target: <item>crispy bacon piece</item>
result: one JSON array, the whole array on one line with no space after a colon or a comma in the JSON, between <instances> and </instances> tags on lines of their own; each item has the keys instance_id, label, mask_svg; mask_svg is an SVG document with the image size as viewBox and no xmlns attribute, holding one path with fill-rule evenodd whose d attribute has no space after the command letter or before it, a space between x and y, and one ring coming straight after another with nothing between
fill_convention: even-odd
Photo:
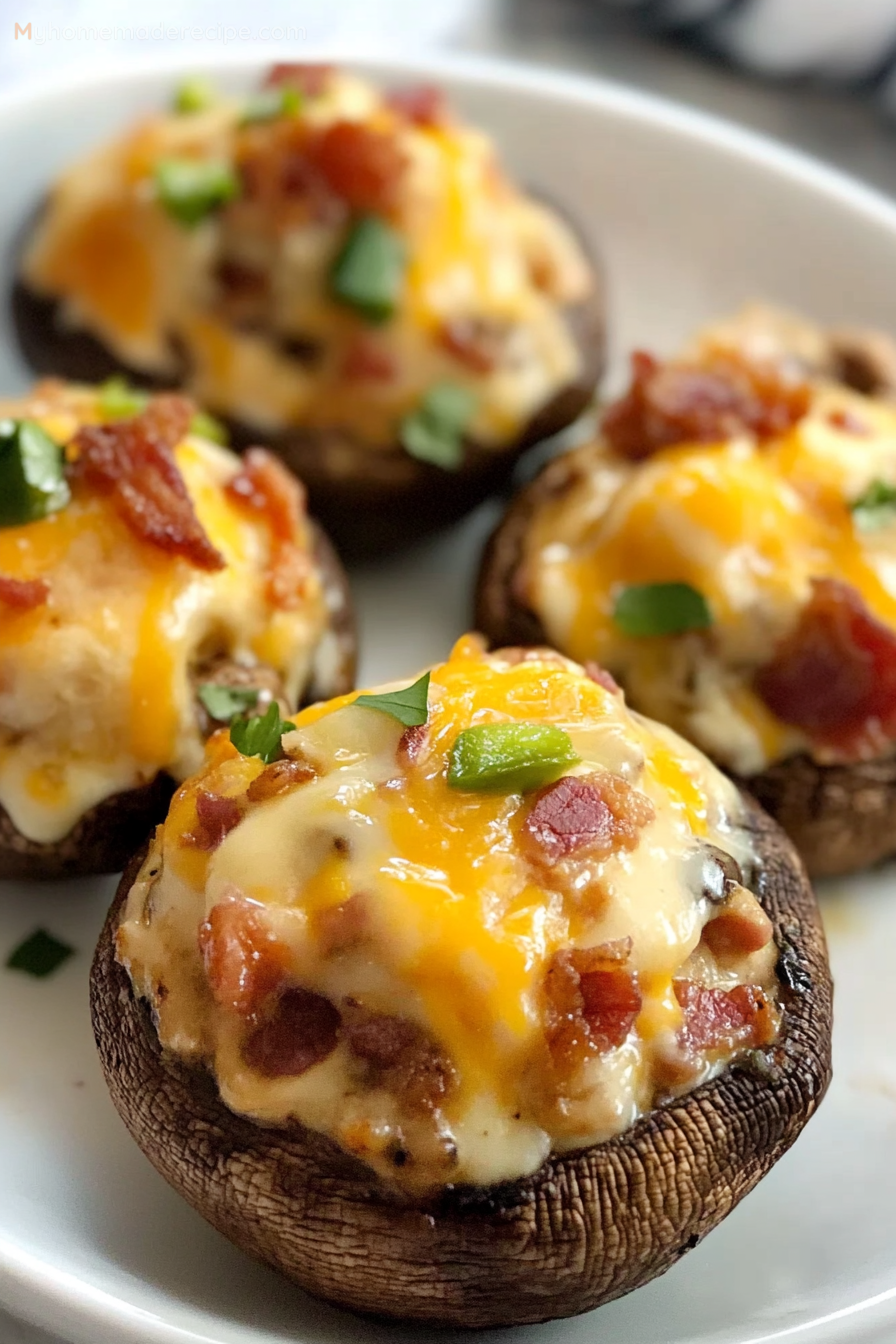
<instances>
[{"instance_id":1,"label":"crispy bacon piece","mask_svg":"<svg viewBox=\"0 0 896 1344\"><path fill-rule=\"evenodd\" d=\"M354 893L347 901L317 912L314 925L322 954L328 956L356 945L367 937L369 929L369 904L363 892Z\"/></svg>"},{"instance_id":2,"label":"crispy bacon piece","mask_svg":"<svg viewBox=\"0 0 896 1344\"><path fill-rule=\"evenodd\" d=\"M247 797L250 802L260 802L285 793L313 779L317 773L313 766L307 761L294 758L287 758L270 763L252 782L247 789Z\"/></svg>"},{"instance_id":3,"label":"crispy bacon piece","mask_svg":"<svg viewBox=\"0 0 896 1344\"><path fill-rule=\"evenodd\" d=\"M312 169L319 173L333 194L354 210L388 214L396 205L406 166L405 158L395 137L389 133L372 129L358 121L338 121L312 137L308 145L308 158Z\"/></svg>"},{"instance_id":4,"label":"crispy bacon piece","mask_svg":"<svg viewBox=\"0 0 896 1344\"><path fill-rule=\"evenodd\" d=\"M506 344L507 330L504 325L475 318L455 318L444 323L438 328L437 339L442 348L473 372L484 375L493 371L500 361Z\"/></svg>"},{"instance_id":5,"label":"crispy bacon piece","mask_svg":"<svg viewBox=\"0 0 896 1344\"><path fill-rule=\"evenodd\" d=\"M631 850L637 845L639 830L656 815L653 806L646 796L609 771L598 771L585 776L567 776L543 789L537 794L522 831L523 842L532 856L538 861L552 866L573 853L586 850L596 858L605 858L618 849Z\"/></svg>"},{"instance_id":6,"label":"crispy bacon piece","mask_svg":"<svg viewBox=\"0 0 896 1344\"><path fill-rule=\"evenodd\" d=\"M244 454L240 471L226 487L227 494L244 508L265 517L271 531L272 547L268 576L268 596L273 606L282 609L294 609L300 606L305 596L312 567L310 558L299 542L302 520L305 508L305 496L301 485L271 453L264 448L252 447Z\"/></svg>"},{"instance_id":7,"label":"crispy bacon piece","mask_svg":"<svg viewBox=\"0 0 896 1344\"><path fill-rule=\"evenodd\" d=\"M291 87L297 89L308 97L316 97L325 93L336 68L332 64L316 63L276 63L267 75L264 82L264 87Z\"/></svg>"},{"instance_id":8,"label":"crispy bacon piece","mask_svg":"<svg viewBox=\"0 0 896 1344\"><path fill-rule=\"evenodd\" d=\"M640 350L632 355L632 382L629 391L607 409L602 422L603 435L618 454L638 461L666 446L688 442L716 442L747 432L761 439L784 433L807 412L811 393L806 383L789 380L776 365L755 363L721 350L698 364L663 362Z\"/></svg>"},{"instance_id":9,"label":"crispy bacon piece","mask_svg":"<svg viewBox=\"0 0 896 1344\"><path fill-rule=\"evenodd\" d=\"M682 1047L688 1052L758 1048L772 1043L776 1034L776 1015L768 996L756 985L741 985L729 990L708 988L688 980L675 981L675 993L684 1014L684 1024L679 1034Z\"/></svg>"},{"instance_id":10,"label":"crispy bacon piece","mask_svg":"<svg viewBox=\"0 0 896 1344\"><path fill-rule=\"evenodd\" d=\"M342 377L349 381L391 382L396 378L398 371L397 363L391 352L387 350L377 338L365 332L359 332L354 336L345 353L341 370Z\"/></svg>"},{"instance_id":11,"label":"crispy bacon piece","mask_svg":"<svg viewBox=\"0 0 896 1344\"><path fill-rule=\"evenodd\" d=\"M82 427L72 442L74 480L81 480L88 489L109 497L122 519L138 538L172 555L180 556L199 569L211 571L225 567L225 561L208 538L195 513L194 507L172 452L187 433L193 412L189 401L173 394L154 397L144 412L132 418Z\"/></svg>"},{"instance_id":12,"label":"crispy bacon piece","mask_svg":"<svg viewBox=\"0 0 896 1344\"><path fill-rule=\"evenodd\" d=\"M221 796L201 789L196 796L197 823L194 831L184 835L184 843L199 850L210 851L216 849L222 842L228 833L238 824L242 817L242 811L238 802L235 798Z\"/></svg>"},{"instance_id":13,"label":"crispy bacon piece","mask_svg":"<svg viewBox=\"0 0 896 1344\"><path fill-rule=\"evenodd\" d=\"M0 575L0 603L19 611L33 610L45 604L49 598L50 588L48 582L43 579L26 580Z\"/></svg>"},{"instance_id":14,"label":"crispy bacon piece","mask_svg":"<svg viewBox=\"0 0 896 1344\"><path fill-rule=\"evenodd\" d=\"M852 411L848 409L839 409L830 413L828 420L831 425L845 433L860 437L867 436L870 432L869 426Z\"/></svg>"},{"instance_id":15,"label":"crispy bacon piece","mask_svg":"<svg viewBox=\"0 0 896 1344\"><path fill-rule=\"evenodd\" d=\"M252 1019L269 997L281 988L286 979L289 963L289 950L268 927L263 908L243 897L229 897L214 906L199 929L199 946L214 999L218 1005Z\"/></svg>"},{"instance_id":16,"label":"crispy bacon piece","mask_svg":"<svg viewBox=\"0 0 896 1344\"><path fill-rule=\"evenodd\" d=\"M773 936L774 929L771 921L754 896L742 886L737 886L729 895L725 903L718 908L718 913L703 927L702 942L722 961L740 958L760 950L768 945Z\"/></svg>"},{"instance_id":17,"label":"crispy bacon piece","mask_svg":"<svg viewBox=\"0 0 896 1344\"><path fill-rule=\"evenodd\" d=\"M449 121L447 101L443 89L428 83L389 91L385 96L384 102L393 110L417 126L435 128L445 125Z\"/></svg>"},{"instance_id":18,"label":"crispy bacon piece","mask_svg":"<svg viewBox=\"0 0 896 1344\"><path fill-rule=\"evenodd\" d=\"M339 1011L329 999L306 989L293 987L280 994L267 1018L252 1030L243 1044L242 1052L245 1063L267 1078L294 1077L304 1074L308 1069L324 1060L333 1052L338 1042L341 1019Z\"/></svg>"},{"instance_id":19,"label":"crispy bacon piece","mask_svg":"<svg viewBox=\"0 0 896 1344\"><path fill-rule=\"evenodd\" d=\"M896 635L871 615L858 592L849 585L834 579L814 580L811 595L793 632L782 642L771 662L759 671L754 684L763 700L780 719L803 730L818 745L842 761L865 759L881 754L896 735Z\"/></svg>"},{"instance_id":20,"label":"crispy bacon piece","mask_svg":"<svg viewBox=\"0 0 896 1344\"><path fill-rule=\"evenodd\" d=\"M609 692L615 694L620 689L618 684L609 672L594 661L589 661L584 664L584 669L588 678Z\"/></svg>"},{"instance_id":21,"label":"crispy bacon piece","mask_svg":"<svg viewBox=\"0 0 896 1344\"><path fill-rule=\"evenodd\" d=\"M397 755L399 763L404 765L413 764L419 755L426 740L428 728L426 724L421 724L408 727L400 738L397 749Z\"/></svg>"},{"instance_id":22,"label":"crispy bacon piece","mask_svg":"<svg viewBox=\"0 0 896 1344\"><path fill-rule=\"evenodd\" d=\"M455 1075L450 1063L421 1027L407 1019L383 1014L362 1013L346 1018L345 1035L350 1048L356 1057L369 1065L377 1083L398 1096L408 1110L430 1114L446 1097L455 1083Z\"/></svg>"},{"instance_id":23,"label":"crispy bacon piece","mask_svg":"<svg viewBox=\"0 0 896 1344\"><path fill-rule=\"evenodd\" d=\"M571 1072L589 1056L604 1053L621 1045L625 1040L641 1008L642 998L636 975L626 967L632 947L629 938L586 949L564 949L554 954L545 976L545 1028L549 1047L554 1063L565 1072Z\"/></svg>"}]
</instances>

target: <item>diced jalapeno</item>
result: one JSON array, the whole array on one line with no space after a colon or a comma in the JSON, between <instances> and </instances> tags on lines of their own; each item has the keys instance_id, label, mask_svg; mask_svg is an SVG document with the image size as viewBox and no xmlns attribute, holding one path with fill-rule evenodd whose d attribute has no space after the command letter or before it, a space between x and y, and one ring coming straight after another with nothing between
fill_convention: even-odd
<instances>
[{"instance_id":1,"label":"diced jalapeno","mask_svg":"<svg viewBox=\"0 0 896 1344\"><path fill-rule=\"evenodd\" d=\"M232 167L227 162L172 158L159 160L155 169L155 183L159 201L173 218L186 227L191 228L197 225L216 209L239 195L239 181Z\"/></svg>"},{"instance_id":2,"label":"diced jalapeno","mask_svg":"<svg viewBox=\"0 0 896 1344\"><path fill-rule=\"evenodd\" d=\"M0 526L14 526L35 521L60 510L69 502L70 492L64 473L63 452L38 424L28 420L0 420Z\"/></svg>"},{"instance_id":3,"label":"diced jalapeno","mask_svg":"<svg viewBox=\"0 0 896 1344\"><path fill-rule=\"evenodd\" d=\"M217 95L213 85L207 80L201 77L194 77L183 82L176 91L174 102L174 110L180 114L191 114L203 111L214 105L217 100Z\"/></svg>"},{"instance_id":4,"label":"diced jalapeno","mask_svg":"<svg viewBox=\"0 0 896 1344\"><path fill-rule=\"evenodd\" d=\"M401 236L385 222L376 216L364 216L354 224L333 266L330 279L332 292L337 299L356 310L371 324L381 324L392 316L401 293L405 269L405 247Z\"/></svg>"},{"instance_id":5,"label":"diced jalapeno","mask_svg":"<svg viewBox=\"0 0 896 1344\"><path fill-rule=\"evenodd\" d=\"M298 115L302 107L302 94L296 87L284 86L282 87L265 89L250 98L243 110L240 122L242 126L270 121L281 117Z\"/></svg>"},{"instance_id":6,"label":"diced jalapeno","mask_svg":"<svg viewBox=\"0 0 896 1344\"><path fill-rule=\"evenodd\" d=\"M192 434L218 444L225 445L230 441L227 430L221 422L206 412L200 410L195 413L190 421L189 432Z\"/></svg>"},{"instance_id":7,"label":"diced jalapeno","mask_svg":"<svg viewBox=\"0 0 896 1344\"><path fill-rule=\"evenodd\" d=\"M568 734L557 726L533 723L502 722L472 727L462 731L453 744L449 762L448 783L454 789L479 792L523 793L553 781L579 760Z\"/></svg>"},{"instance_id":8,"label":"diced jalapeno","mask_svg":"<svg viewBox=\"0 0 896 1344\"><path fill-rule=\"evenodd\" d=\"M679 634L691 630L706 629L712 625L712 616L704 595L686 582L635 584L621 590L616 599L613 615L616 625L625 633L634 637L647 637Z\"/></svg>"},{"instance_id":9,"label":"diced jalapeno","mask_svg":"<svg viewBox=\"0 0 896 1344\"><path fill-rule=\"evenodd\" d=\"M149 401L149 394L131 386L120 374L111 377L100 386L97 409L102 418L112 420L130 418L139 414L145 409Z\"/></svg>"},{"instance_id":10,"label":"diced jalapeno","mask_svg":"<svg viewBox=\"0 0 896 1344\"><path fill-rule=\"evenodd\" d=\"M463 436L476 409L476 398L474 393L461 385L445 382L432 387L422 400L417 408L402 420L399 433L400 442L407 452L416 459L430 463L447 470L457 470L463 461Z\"/></svg>"}]
</instances>

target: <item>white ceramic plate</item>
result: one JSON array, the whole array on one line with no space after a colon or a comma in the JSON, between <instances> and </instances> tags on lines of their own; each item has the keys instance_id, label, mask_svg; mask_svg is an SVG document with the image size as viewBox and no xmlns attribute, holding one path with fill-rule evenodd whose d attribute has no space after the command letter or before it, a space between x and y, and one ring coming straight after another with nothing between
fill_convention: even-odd
<instances>
[{"instance_id":1,"label":"white ceramic plate","mask_svg":"<svg viewBox=\"0 0 896 1344\"><path fill-rule=\"evenodd\" d=\"M376 1326L323 1306L243 1257L180 1202L134 1148L105 1093L92 1043L87 1006L87 964L113 884L106 881L0 890L0 960L39 923L75 944L79 954L52 980L40 983L0 970L0 1304L81 1344L329 1344L417 1338L422 1332ZM695 324L755 296L767 296L823 320L891 323L896 307L896 208L833 172L721 123L608 85L471 62L381 69L382 77L443 79L465 111L495 133L521 177L562 202L599 242L609 272L615 351L636 344L668 349ZM896 1334L896 1055L891 948L896 947L895 874L884 872L825 894L837 989L836 1081L820 1114L791 1153L718 1231L663 1279L589 1317L493 1337L518 1344L577 1344L598 1337L616 1344L750 1344L792 1338L812 1344L892 1340ZM466 623L475 556L495 509L488 506L455 533L407 558L357 575L366 681L401 675L442 654ZM175 76L168 70L61 88L0 103L0 256L8 254L13 234L59 168L114 127L168 98ZM10 391L27 381L8 334L0 333L0 387ZM233 66L226 80L243 86L258 72Z\"/></svg>"}]
</instances>

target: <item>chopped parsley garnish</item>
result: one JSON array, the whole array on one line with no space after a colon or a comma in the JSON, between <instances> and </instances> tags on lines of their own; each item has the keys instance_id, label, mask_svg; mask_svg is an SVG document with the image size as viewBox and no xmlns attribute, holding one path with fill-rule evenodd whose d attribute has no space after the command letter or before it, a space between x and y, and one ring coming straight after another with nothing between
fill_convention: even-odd
<instances>
[{"instance_id":1,"label":"chopped parsley garnish","mask_svg":"<svg viewBox=\"0 0 896 1344\"><path fill-rule=\"evenodd\" d=\"M527 792L555 780L579 760L568 733L557 726L533 723L503 722L472 727L462 731L453 744L449 762L448 785L457 790L511 794Z\"/></svg>"},{"instance_id":2,"label":"chopped parsley garnish","mask_svg":"<svg viewBox=\"0 0 896 1344\"><path fill-rule=\"evenodd\" d=\"M412 457L448 470L457 470L462 464L464 434L476 409L476 395L463 386L446 382L434 386L425 396L417 408L402 420L399 432L400 443Z\"/></svg>"},{"instance_id":3,"label":"chopped parsley garnish","mask_svg":"<svg viewBox=\"0 0 896 1344\"><path fill-rule=\"evenodd\" d=\"M266 765L280 758L282 753L281 740L283 734L292 731L295 726L292 722L281 720L278 702L273 700L263 715L246 718L236 717L230 723L230 740L241 754L247 756L259 756Z\"/></svg>"},{"instance_id":4,"label":"chopped parsley garnish","mask_svg":"<svg viewBox=\"0 0 896 1344\"><path fill-rule=\"evenodd\" d=\"M204 78L196 76L183 82L176 91L173 106L176 113L183 114L192 114L206 110L217 102L217 93L211 82Z\"/></svg>"},{"instance_id":5,"label":"chopped parsley garnish","mask_svg":"<svg viewBox=\"0 0 896 1344\"><path fill-rule=\"evenodd\" d=\"M358 696L353 703L383 712L390 715L406 727L418 726L426 723L428 715L428 694L431 674L427 672L411 685L392 692L380 694L365 694Z\"/></svg>"},{"instance_id":6,"label":"chopped parsley garnish","mask_svg":"<svg viewBox=\"0 0 896 1344\"><path fill-rule=\"evenodd\" d=\"M205 411L200 410L193 415L189 428L189 433L221 445L228 445L229 437L227 430L223 424Z\"/></svg>"},{"instance_id":7,"label":"chopped parsley garnish","mask_svg":"<svg viewBox=\"0 0 896 1344\"><path fill-rule=\"evenodd\" d=\"M623 589L617 596L613 612L614 622L625 634L636 637L673 635L692 630L706 629L712 625L712 616L705 598L699 591L687 583L672 582L633 585Z\"/></svg>"},{"instance_id":8,"label":"chopped parsley garnish","mask_svg":"<svg viewBox=\"0 0 896 1344\"><path fill-rule=\"evenodd\" d=\"M195 227L214 211L236 197L240 189L239 179L231 166L223 161L206 161L183 158L166 158L157 162L155 170L155 183L158 199L169 214L179 223L188 228Z\"/></svg>"},{"instance_id":9,"label":"chopped parsley garnish","mask_svg":"<svg viewBox=\"0 0 896 1344\"><path fill-rule=\"evenodd\" d=\"M15 526L39 520L64 508L69 503L70 491L64 472L64 456L62 450L37 423L29 420L2 419L0 423L0 527Z\"/></svg>"},{"instance_id":10,"label":"chopped parsley garnish","mask_svg":"<svg viewBox=\"0 0 896 1344\"><path fill-rule=\"evenodd\" d=\"M896 488L876 478L859 497L849 505L857 527L862 531L872 531L891 524L896 516Z\"/></svg>"},{"instance_id":11,"label":"chopped parsley garnish","mask_svg":"<svg viewBox=\"0 0 896 1344\"><path fill-rule=\"evenodd\" d=\"M212 718L223 723L228 722L236 715L240 715L256 706L259 696L259 691L252 687L227 686L209 683L199 686L198 691L199 699Z\"/></svg>"},{"instance_id":12,"label":"chopped parsley garnish","mask_svg":"<svg viewBox=\"0 0 896 1344\"><path fill-rule=\"evenodd\" d=\"M42 929L38 929L18 946L9 957L6 963L7 969L20 971L35 978L45 978L52 974L74 954L73 948Z\"/></svg>"},{"instance_id":13,"label":"chopped parsley garnish","mask_svg":"<svg viewBox=\"0 0 896 1344\"><path fill-rule=\"evenodd\" d=\"M377 216L369 215L361 218L352 226L347 238L333 265L330 277L330 287L335 298L356 310L371 324L382 324L393 315L401 293L405 273L406 251L403 239L390 225Z\"/></svg>"},{"instance_id":14,"label":"chopped parsley garnish","mask_svg":"<svg viewBox=\"0 0 896 1344\"><path fill-rule=\"evenodd\" d=\"M248 100L239 122L243 126L266 122L282 117L298 115L302 111L303 101L301 92L294 87L284 87L264 89Z\"/></svg>"},{"instance_id":15,"label":"chopped parsley garnish","mask_svg":"<svg viewBox=\"0 0 896 1344\"><path fill-rule=\"evenodd\" d=\"M150 399L149 394L130 385L124 377L116 375L106 380L99 388L98 411L103 418L112 420L130 418L139 414L146 408Z\"/></svg>"}]
</instances>

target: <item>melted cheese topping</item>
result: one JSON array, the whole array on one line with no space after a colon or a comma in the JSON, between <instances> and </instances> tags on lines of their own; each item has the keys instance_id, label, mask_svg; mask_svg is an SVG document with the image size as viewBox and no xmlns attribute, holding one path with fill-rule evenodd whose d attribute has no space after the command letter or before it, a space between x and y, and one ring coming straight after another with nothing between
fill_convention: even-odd
<instances>
[{"instance_id":1,"label":"melted cheese topping","mask_svg":"<svg viewBox=\"0 0 896 1344\"><path fill-rule=\"evenodd\" d=\"M232 504L223 489L239 470L239 458L216 445L191 435L174 452L203 529L227 562L220 571L204 572L138 539L106 500L78 490L66 508L38 522L0 529L0 575L49 582L48 603L29 612L0 608L0 802L21 834L36 842L53 843L64 837L87 810L117 792L146 784L163 770L181 780L202 762L202 747L192 674L199 663L222 654L247 667L269 661L282 676L286 694L294 704L307 680L327 619L318 577L312 574L303 603L288 611L272 609L265 590L272 543L267 523ZM25 400L0 402L0 415L34 419L61 444L69 441L80 425L99 420L95 391L47 383Z\"/></svg>"},{"instance_id":2,"label":"melted cheese topping","mask_svg":"<svg viewBox=\"0 0 896 1344\"><path fill-rule=\"evenodd\" d=\"M578 659L597 659L622 681L635 707L672 725L726 766L747 777L793 752L812 749L802 733L780 722L752 689L753 677L796 623L814 578L833 577L852 585L879 622L896 629L896 528L861 531L849 507L875 480L896 481L896 407L833 384L815 383L809 413L784 435L760 444L748 438L712 444L681 444L659 451L642 463L622 462L599 443L578 451L583 469L568 492L547 500L528 531L523 572L525 596L553 643ZM616 596L628 584L685 581L706 596L714 621L710 633L658 638L628 638L612 620Z\"/></svg>"},{"instance_id":3,"label":"melted cheese topping","mask_svg":"<svg viewBox=\"0 0 896 1344\"><path fill-rule=\"evenodd\" d=\"M667 1072L683 1017L672 985L700 959L700 983L724 988L752 982L774 1001L774 945L724 966L705 951L700 935L712 912L693 863L707 841L751 864L737 791L706 760L667 730L629 713L620 694L611 694L558 655L538 650L524 659L487 654L469 637L432 673L426 741L412 762L400 750L403 727L388 715L354 704L352 696L304 711L282 743L289 756L315 765L314 778L255 805L245 793L263 771L260 761L239 756L222 733L210 743L204 771L182 787L130 897L118 936L118 951L138 991L151 1002L163 1045L212 1067L227 1105L266 1124L296 1119L331 1136L386 1177L418 1191L452 1180L486 1185L533 1172L549 1153L601 1141L625 1129L677 1087ZM422 1115L360 1069L345 1030L325 1058L295 1075L269 1076L252 1063L244 1042L266 1010L224 1004L220 958L227 954L230 981L239 989L271 953L234 935L202 961L197 940L203 920L234 907L262 919L290 981L331 1001L347 1021L359 1012L415 1023L449 1062L457 1085ZM605 770L636 788L651 814L634 848L599 859L587 848L557 868L532 863L520 838L532 797L457 791L446 784L447 757L459 731L470 726L512 720L562 725L581 759L572 774ZM545 975L559 952L631 938L630 970L642 994L640 1011L617 1047L587 1056L559 1080L546 1049ZM242 817L215 850L196 848L197 797L208 793L238 800ZM732 1050L695 1056L676 1084L683 1091L725 1066ZM348 940L332 941L332 918L360 901L364 924ZM744 901L764 920L752 895L741 889Z\"/></svg>"},{"instance_id":4,"label":"melted cheese topping","mask_svg":"<svg viewBox=\"0 0 896 1344\"><path fill-rule=\"evenodd\" d=\"M236 163L245 146L241 104L227 101L194 116L156 115L76 164L60 178L25 260L24 277L37 292L62 300L67 320L96 334L126 366L173 378L172 338L185 350L190 390L211 409L272 431L291 425L342 426L375 449L394 447L399 419L434 385L446 379L473 389L479 406L469 430L479 441L501 447L580 369L580 358L562 310L586 297L593 283L590 267L570 232L551 212L518 192L499 175L490 141L460 124L417 126L394 113L375 90L350 76L334 74L323 94L307 99L301 115L316 130L347 119L390 134L406 165L395 224L406 243L409 268L395 318L374 333L377 348L396 373L383 380L359 380L343 373L347 354L367 328L359 317L330 298L327 279L348 227L342 217L281 219L251 201L239 201L189 230L172 219L156 199L152 174L158 160L171 156ZM437 337L443 324L458 321L494 327L505 335L505 357L489 372L477 372L453 357ZM248 327L232 319L217 276L224 265L260 276L268 296ZM288 352L290 338L319 346L313 367ZM250 128L253 140L277 134L278 123Z\"/></svg>"}]
</instances>

